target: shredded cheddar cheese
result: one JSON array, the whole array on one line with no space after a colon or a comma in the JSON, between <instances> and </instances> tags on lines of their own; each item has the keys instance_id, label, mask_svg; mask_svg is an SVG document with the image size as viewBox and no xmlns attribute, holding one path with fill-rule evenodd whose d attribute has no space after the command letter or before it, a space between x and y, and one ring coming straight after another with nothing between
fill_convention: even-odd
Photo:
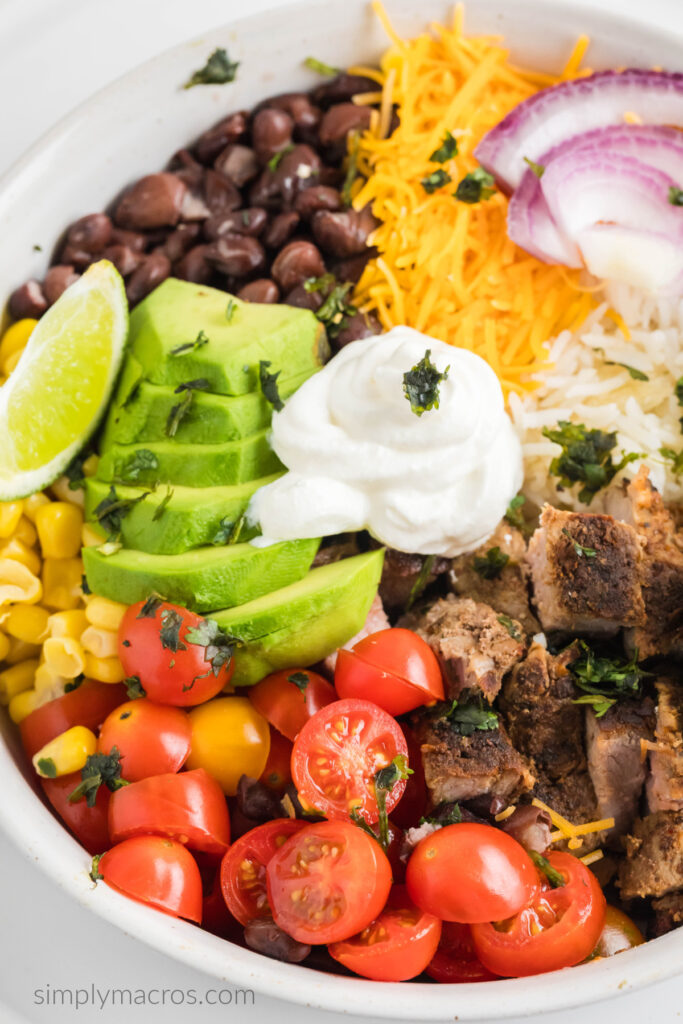
<instances>
[{"instance_id":1,"label":"shredded cheddar cheese","mask_svg":"<svg viewBox=\"0 0 683 1024\"><path fill-rule=\"evenodd\" d=\"M534 806L547 812L556 830L550 834L550 841L554 842L566 839L569 850L579 849L583 844L583 836L614 828L615 821L613 817L575 825L535 797L531 802Z\"/></svg>"},{"instance_id":2,"label":"shredded cheddar cheese","mask_svg":"<svg viewBox=\"0 0 683 1024\"><path fill-rule=\"evenodd\" d=\"M352 199L356 210L370 204L380 224L369 240L379 252L367 265L353 298L361 310L376 312L385 330L402 323L483 356L497 373L505 392L524 392L536 386L528 377L548 364L544 342L564 328L577 328L595 305L590 291L579 286L579 272L544 264L518 248L506 237L507 198L497 191L492 198L469 205L453 197L459 181L478 166L472 152L480 138L520 102L548 84L576 76L589 40L580 38L560 78L515 68L497 38L464 36L462 7L457 7L452 28L434 25L431 32L410 40L399 39L379 1L372 4L393 43L381 60L380 73L369 76L381 86L380 116L361 137L357 155L359 172L366 179ZM458 153L442 164L429 160L449 131L457 141ZM441 167L451 180L429 194L421 181ZM389 134L393 107L397 107L399 125ZM357 103L375 102L375 93L357 97ZM352 73L368 74L370 69L354 67Z\"/></svg>"},{"instance_id":3,"label":"shredded cheddar cheese","mask_svg":"<svg viewBox=\"0 0 683 1024\"><path fill-rule=\"evenodd\" d=\"M510 805L502 811L494 816L494 820L497 822L502 822L506 820L514 813L516 809L516 805Z\"/></svg>"},{"instance_id":4,"label":"shredded cheddar cheese","mask_svg":"<svg viewBox=\"0 0 683 1024\"><path fill-rule=\"evenodd\" d=\"M604 854L602 850L598 849L591 852L580 859L585 866L590 866L590 865L599 861L604 858Z\"/></svg>"}]
</instances>

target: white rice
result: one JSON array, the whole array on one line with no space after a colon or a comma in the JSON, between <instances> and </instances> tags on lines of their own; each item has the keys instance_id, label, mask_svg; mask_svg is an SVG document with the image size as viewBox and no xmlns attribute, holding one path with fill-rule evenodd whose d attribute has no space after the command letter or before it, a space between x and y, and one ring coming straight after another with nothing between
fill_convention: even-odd
<instances>
[{"instance_id":1,"label":"white rice","mask_svg":"<svg viewBox=\"0 0 683 1024\"><path fill-rule=\"evenodd\" d=\"M523 398L512 394L509 401L511 415L521 439L525 461L525 494L539 505L546 501L580 510L585 509L576 496L577 487L557 493L557 478L551 477L548 466L561 449L542 435L543 426L554 428L562 418L588 427L617 432L617 446L612 455L617 463L622 451L643 453L646 457L628 465L621 475L633 476L643 462L650 468L650 478L668 502L683 502L683 477L677 479L671 471L673 465L658 453L663 446L678 452L683 446L680 419L683 413L674 393L675 382L683 375L683 299L656 298L623 285L608 285L601 304L574 334L566 330L548 344L551 367L535 378L541 382L538 390ZM647 375L648 381L634 380L625 368L607 365L610 361L629 365ZM618 313L631 331L630 341L607 314L610 309ZM602 492L598 493L590 505L590 511L602 510Z\"/></svg>"}]
</instances>

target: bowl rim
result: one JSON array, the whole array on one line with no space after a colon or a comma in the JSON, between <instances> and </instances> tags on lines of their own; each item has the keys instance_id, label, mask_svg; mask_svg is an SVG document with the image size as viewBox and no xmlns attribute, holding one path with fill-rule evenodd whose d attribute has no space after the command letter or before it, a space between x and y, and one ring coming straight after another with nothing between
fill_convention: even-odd
<instances>
[{"instance_id":1,"label":"bowl rim","mask_svg":"<svg viewBox=\"0 0 683 1024\"><path fill-rule=\"evenodd\" d=\"M19 767L16 729L3 714L0 729L5 739L0 744L0 771L5 791L0 806L0 825L18 849L76 901L146 944L219 980L310 1007L381 1019L422 1020L489 1020L539 1013L591 1004L674 977L683 970L683 928L611 958L527 979L508 979L485 984L435 985L411 982L383 983L320 972L300 965L283 964L213 936L188 923L168 917L132 901L104 885L92 885L88 876L90 858L50 811ZM133 87L159 65L188 48L233 30L258 25L265 16L295 19L313 6L312 0L300 0L268 12L244 13L163 51L114 79L76 107L36 141L0 176L0 208L12 199L12 191L46 150L60 142L104 97L123 87ZM683 52L683 29L654 29L638 18L592 8L589 0L522 0L526 11L536 12L540 19L556 16L571 17L585 11L597 31L621 26L635 30L654 45L674 35ZM481 12L500 10L500 0L469 0ZM351 5L361 10L365 0L351 0ZM25 800L29 791L37 798ZM331 7L335 0L323 0Z\"/></svg>"}]
</instances>

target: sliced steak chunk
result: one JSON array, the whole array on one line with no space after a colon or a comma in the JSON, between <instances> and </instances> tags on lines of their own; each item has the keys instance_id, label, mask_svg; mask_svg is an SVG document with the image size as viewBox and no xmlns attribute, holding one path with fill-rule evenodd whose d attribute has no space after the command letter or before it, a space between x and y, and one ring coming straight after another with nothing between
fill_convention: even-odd
<instances>
[{"instance_id":1,"label":"sliced steak chunk","mask_svg":"<svg viewBox=\"0 0 683 1024\"><path fill-rule=\"evenodd\" d=\"M640 580L643 543L634 528L607 515L564 512L546 505L541 514L540 525L530 541L527 558L532 577L535 607L545 631L560 631L591 636L612 636L625 626L642 626L646 619Z\"/></svg>"},{"instance_id":2,"label":"sliced steak chunk","mask_svg":"<svg viewBox=\"0 0 683 1024\"><path fill-rule=\"evenodd\" d=\"M656 748L650 750L649 758L650 774L647 785L648 807L651 812L673 810L683 810L683 685L666 678L661 678L656 681L657 702L655 734Z\"/></svg>"},{"instance_id":3,"label":"sliced steak chunk","mask_svg":"<svg viewBox=\"0 0 683 1024\"><path fill-rule=\"evenodd\" d=\"M475 690L491 702L499 692L504 675L524 656L526 646L525 639L520 623L500 615L487 605L450 594L431 605L424 614L411 620L410 626L429 643L442 664L446 687L446 696L450 699L457 699L463 690Z\"/></svg>"},{"instance_id":4,"label":"sliced steak chunk","mask_svg":"<svg viewBox=\"0 0 683 1024\"><path fill-rule=\"evenodd\" d=\"M572 702L576 695L573 681L567 667L573 656L572 647L555 658L540 644L533 644L525 660L516 665L504 683L500 705L513 745L522 753L531 759L543 776L551 782L562 780L573 772L584 771L586 764L584 749L584 721L582 709Z\"/></svg>"},{"instance_id":5,"label":"sliced steak chunk","mask_svg":"<svg viewBox=\"0 0 683 1024\"><path fill-rule=\"evenodd\" d=\"M390 627L390 623L384 610L380 596L376 595L370 608L363 629L343 645L344 649L350 649L361 640L374 633ZM337 659L337 650L326 658L322 664L327 674L333 677Z\"/></svg>"},{"instance_id":6,"label":"sliced steak chunk","mask_svg":"<svg viewBox=\"0 0 683 1024\"><path fill-rule=\"evenodd\" d=\"M641 740L651 740L654 727L654 707L650 698L640 701L622 701L612 706L603 717L597 718L592 708L586 709L586 742L589 772L597 799L598 817L603 818L614 817L615 825L608 835L611 843L630 828L636 815L646 775L646 765L641 753Z\"/></svg>"},{"instance_id":7,"label":"sliced steak chunk","mask_svg":"<svg viewBox=\"0 0 683 1024\"><path fill-rule=\"evenodd\" d=\"M655 914L654 937L668 933L683 924L683 890L666 895L659 899L653 900L651 905Z\"/></svg>"},{"instance_id":8,"label":"sliced steak chunk","mask_svg":"<svg viewBox=\"0 0 683 1024\"><path fill-rule=\"evenodd\" d=\"M385 608L390 615L398 615L408 607L414 589L420 580L422 591L439 577L448 571L449 563L447 559L437 557L432 561L430 569L423 580L420 578L426 563L425 556L397 551L393 549L386 549L382 574L379 587L379 593Z\"/></svg>"},{"instance_id":9,"label":"sliced steak chunk","mask_svg":"<svg viewBox=\"0 0 683 1024\"><path fill-rule=\"evenodd\" d=\"M534 777L525 759L514 749L503 727L490 731L475 731L469 736L460 735L448 722L431 715L423 715L416 719L415 734L420 747L425 779L432 804L467 801L485 795L498 796L508 804L533 786Z\"/></svg>"},{"instance_id":10,"label":"sliced steak chunk","mask_svg":"<svg viewBox=\"0 0 683 1024\"><path fill-rule=\"evenodd\" d=\"M521 532L503 520L486 543L472 553L453 559L451 566L451 585L455 593L489 605L499 613L503 613L519 621L526 633L532 635L540 631L540 623L531 610L529 602L528 572L525 564L526 544ZM487 577L487 568L481 561L496 547L508 560L495 576Z\"/></svg>"},{"instance_id":11,"label":"sliced steak chunk","mask_svg":"<svg viewBox=\"0 0 683 1024\"><path fill-rule=\"evenodd\" d=\"M626 838L626 858L620 867L618 884L624 899L651 897L662 897L683 888L683 811L659 811L636 821L633 833Z\"/></svg>"}]
</instances>

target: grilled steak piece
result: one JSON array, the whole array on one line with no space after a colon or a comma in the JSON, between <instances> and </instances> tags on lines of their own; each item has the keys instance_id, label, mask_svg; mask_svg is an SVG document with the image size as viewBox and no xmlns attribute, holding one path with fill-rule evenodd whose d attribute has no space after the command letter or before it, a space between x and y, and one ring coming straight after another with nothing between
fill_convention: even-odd
<instances>
[{"instance_id":1,"label":"grilled steak piece","mask_svg":"<svg viewBox=\"0 0 683 1024\"><path fill-rule=\"evenodd\" d=\"M597 798L598 816L602 818L614 817L615 825L608 835L611 843L630 828L636 815L646 775L646 765L641 753L641 740L651 740L654 727L654 707L650 698L639 701L622 701L612 706L603 717L597 718L592 709L586 708L586 743L589 772Z\"/></svg>"},{"instance_id":2,"label":"grilled steak piece","mask_svg":"<svg viewBox=\"0 0 683 1024\"><path fill-rule=\"evenodd\" d=\"M526 632L531 635L540 632L540 623L531 610L529 602L528 573L525 563L526 544L521 532L503 520L486 543L472 553L453 559L451 563L451 585L455 593L489 605L497 611L518 620ZM487 578L485 566L476 560L486 559L487 553L496 548L509 559L495 576Z\"/></svg>"},{"instance_id":3,"label":"grilled steak piece","mask_svg":"<svg viewBox=\"0 0 683 1024\"><path fill-rule=\"evenodd\" d=\"M533 786L534 777L525 759L514 749L503 727L489 731L476 730L469 736L460 735L446 720L438 718L436 714L423 714L415 717L414 733L420 746L425 779L431 802L435 806L442 803L467 801L483 795L497 796L508 803Z\"/></svg>"},{"instance_id":4,"label":"grilled steak piece","mask_svg":"<svg viewBox=\"0 0 683 1024\"><path fill-rule=\"evenodd\" d=\"M666 678L661 678L656 681L657 701L655 735L657 748L650 750L649 758L650 774L647 785L648 807L651 812L673 810L683 810L683 685Z\"/></svg>"},{"instance_id":5,"label":"grilled steak piece","mask_svg":"<svg viewBox=\"0 0 683 1024\"><path fill-rule=\"evenodd\" d=\"M653 900L651 906L655 913L654 933L653 938L668 933L683 924L683 890L666 895L660 899Z\"/></svg>"},{"instance_id":6,"label":"grilled steak piece","mask_svg":"<svg viewBox=\"0 0 683 1024\"><path fill-rule=\"evenodd\" d=\"M564 512L546 505L541 513L540 524L530 542L526 559L531 571L536 609L543 627L546 631L564 631L591 636L614 636L622 626L642 626L646 619L640 580L643 543L634 528L607 515Z\"/></svg>"},{"instance_id":7,"label":"grilled steak piece","mask_svg":"<svg viewBox=\"0 0 683 1024\"><path fill-rule=\"evenodd\" d=\"M582 709L571 702L576 695L573 681L567 667L574 655L574 648L569 648L559 656L552 656L539 644L533 644L525 660L516 665L504 684L500 705L514 747L531 759L544 778L551 782L559 781L574 772L584 771L586 764L583 739L584 722Z\"/></svg>"},{"instance_id":8,"label":"grilled steak piece","mask_svg":"<svg viewBox=\"0 0 683 1024\"><path fill-rule=\"evenodd\" d=\"M446 697L456 700L464 689L475 690L491 702L499 692L504 675L525 655L526 643L520 623L500 615L487 605L449 594L432 605L420 616L406 618L398 624L406 624L428 642L440 660L445 679Z\"/></svg>"},{"instance_id":9,"label":"grilled steak piece","mask_svg":"<svg viewBox=\"0 0 683 1024\"><path fill-rule=\"evenodd\" d=\"M360 632L345 643L343 647L348 650L361 640L370 635L381 630L389 628L390 624L383 607L381 598L377 594L371 605L364 625ZM337 659L337 650L326 658L322 663L325 673L333 677Z\"/></svg>"},{"instance_id":10,"label":"grilled steak piece","mask_svg":"<svg viewBox=\"0 0 683 1024\"><path fill-rule=\"evenodd\" d=\"M531 795L542 801L572 824L579 825L595 821L598 817L597 802L592 782L587 770L577 770L560 781L554 782L540 774ZM581 837L580 847L570 850L582 856L603 844L608 832L586 834ZM562 850L568 849L567 840L553 842L553 849Z\"/></svg>"},{"instance_id":11,"label":"grilled steak piece","mask_svg":"<svg viewBox=\"0 0 683 1024\"><path fill-rule=\"evenodd\" d=\"M636 821L633 834L626 837L626 858L620 866L618 881L623 899L640 897L662 897L683 888L683 811L659 811Z\"/></svg>"},{"instance_id":12,"label":"grilled steak piece","mask_svg":"<svg viewBox=\"0 0 683 1024\"><path fill-rule=\"evenodd\" d=\"M425 556L397 551L393 549L386 549L379 589L379 593L385 608L391 616L402 613L408 605L414 588L420 578L425 562ZM442 558L435 558L430 571L424 581L423 590L435 581L438 576L448 572L449 560Z\"/></svg>"},{"instance_id":13,"label":"grilled steak piece","mask_svg":"<svg viewBox=\"0 0 683 1024\"><path fill-rule=\"evenodd\" d=\"M634 527L645 543L641 568L641 582L647 622L628 631L626 639L627 648L631 651L637 648L641 659L656 655L673 655L683 659L683 534L677 532L674 518L664 505L660 494L649 481L648 470L643 466L633 481L624 483L610 498L610 511Z\"/></svg>"},{"instance_id":14,"label":"grilled steak piece","mask_svg":"<svg viewBox=\"0 0 683 1024\"><path fill-rule=\"evenodd\" d=\"M331 538L327 542L323 542L316 555L313 562L313 567L316 567L336 562L341 560L358 554L359 550L356 534L347 534Z\"/></svg>"}]
</instances>

